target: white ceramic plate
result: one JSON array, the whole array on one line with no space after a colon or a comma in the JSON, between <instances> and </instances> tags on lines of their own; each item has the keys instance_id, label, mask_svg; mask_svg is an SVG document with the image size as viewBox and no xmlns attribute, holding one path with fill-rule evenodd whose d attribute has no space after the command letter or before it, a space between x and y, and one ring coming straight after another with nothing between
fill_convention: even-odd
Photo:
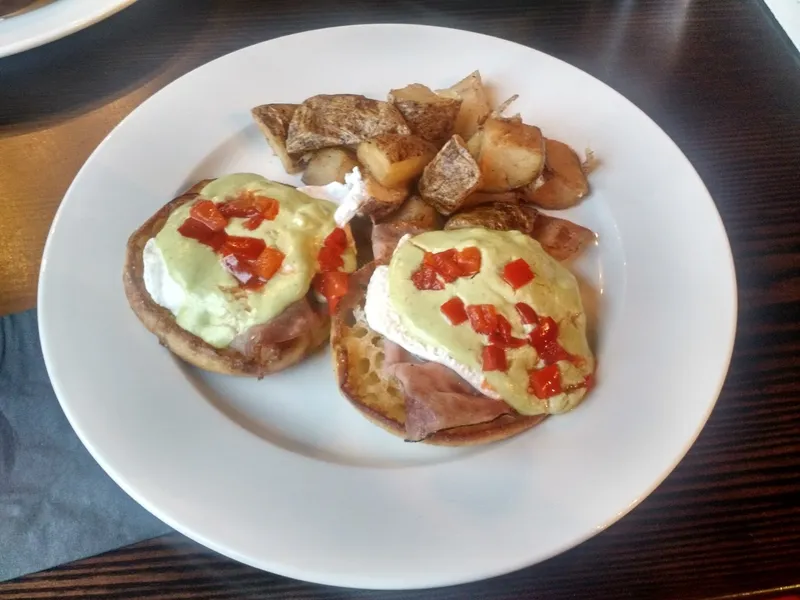
<instances>
[{"instance_id":1,"label":"white ceramic plate","mask_svg":"<svg viewBox=\"0 0 800 600\"><path fill-rule=\"evenodd\" d=\"M0 57L11 55L59 39L104 19L133 3L136 0L38 0L30 8L5 18L0 17Z\"/></svg>"},{"instance_id":2,"label":"white ceramic plate","mask_svg":"<svg viewBox=\"0 0 800 600\"><path fill-rule=\"evenodd\" d=\"M375 588L425 587L466 582L504 573L544 560L592 536L628 512L660 483L690 447L708 417L726 374L735 330L736 288L728 241L713 202L686 158L653 122L619 94L579 70L542 53L498 39L455 30L402 25L372 25L312 31L266 42L225 56L186 75L151 98L113 131L87 162L68 191L50 232L42 266L39 306L42 345L52 382L71 424L102 467L142 505L179 531L234 559L287 576L334 585ZM595 289L595 345L600 364L599 387L584 405L507 442L473 449L445 449L405 443L366 422L338 395L327 352L262 382L202 374L176 360L141 326L126 303L120 278L127 236L163 204L199 179L247 169L291 183L250 119L249 107L266 102L296 102L318 93L353 92L382 98L390 88L416 81L442 88L478 68L500 99L519 92L515 108L549 135L595 151L603 167L592 176L593 195L566 216L599 232L600 243L578 265L584 280Z\"/></svg>"}]
</instances>

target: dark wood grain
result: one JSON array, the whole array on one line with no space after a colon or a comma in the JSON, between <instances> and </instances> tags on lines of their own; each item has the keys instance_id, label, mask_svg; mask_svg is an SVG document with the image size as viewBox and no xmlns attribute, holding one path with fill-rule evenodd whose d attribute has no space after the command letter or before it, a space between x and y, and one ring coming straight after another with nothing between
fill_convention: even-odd
<instances>
[{"instance_id":1,"label":"dark wood grain","mask_svg":"<svg viewBox=\"0 0 800 600\"><path fill-rule=\"evenodd\" d=\"M38 261L48 225L66 187L87 156L113 126L144 99L191 68L232 50L279 35L330 25L372 22L411 22L452 26L500 36L543 50L588 71L626 95L671 135L696 167L716 201L728 231L736 261L740 307L738 336L730 373L715 411L695 446L670 477L630 515L585 544L543 564L503 578L469 586L417 593L373 593L318 587L259 572L226 560L174 535L1 585L0 598L370 598L549 598L644 598L685 600L730 597L777 597L800 585L800 58L759 0L552 1L396 0L388 3L342 0L335 9L325 0L142 1L95 27L45 47L0 62L0 312L33 305Z\"/></svg>"}]
</instances>

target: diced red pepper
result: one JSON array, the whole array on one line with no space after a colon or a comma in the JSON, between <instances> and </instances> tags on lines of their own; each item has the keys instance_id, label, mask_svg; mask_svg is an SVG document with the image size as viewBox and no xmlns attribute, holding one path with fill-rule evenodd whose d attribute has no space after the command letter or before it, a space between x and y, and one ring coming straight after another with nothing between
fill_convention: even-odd
<instances>
[{"instance_id":1,"label":"diced red pepper","mask_svg":"<svg viewBox=\"0 0 800 600\"><path fill-rule=\"evenodd\" d=\"M496 315L496 330L489 334L489 343L504 348L518 348L527 344L527 340L513 337L511 330L511 323L501 314Z\"/></svg>"},{"instance_id":2,"label":"diced red pepper","mask_svg":"<svg viewBox=\"0 0 800 600\"><path fill-rule=\"evenodd\" d=\"M478 305L467 305L466 312L471 326L476 333L485 334L491 334L497 329L497 313L495 307L490 304L480 304Z\"/></svg>"},{"instance_id":3,"label":"diced red pepper","mask_svg":"<svg viewBox=\"0 0 800 600\"><path fill-rule=\"evenodd\" d=\"M515 303L515 307L520 316L523 323L526 324L536 324L538 321L538 316L534 310L531 306L523 302Z\"/></svg>"},{"instance_id":4,"label":"diced red pepper","mask_svg":"<svg viewBox=\"0 0 800 600\"><path fill-rule=\"evenodd\" d=\"M538 320L538 325L529 335L529 342L535 349L542 360L549 365L561 360L571 360L573 357L561 346L557 340L559 331L558 323L550 317L543 317Z\"/></svg>"},{"instance_id":5,"label":"diced red pepper","mask_svg":"<svg viewBox=\"0 0 800 600\"><path fill-rule=\"evenodd\" d=\"M432 268L423 264L417 271L412 274L411 279L415 286L419 290L440 290L444 289L444 284L439 281L437 274Z\"/></svg>"},{"instance_id":6,"label":"diced red pepper","mask_svg":"<svg viewBox=\"0 0 800 600\"><path fill-rule=\"evenodd\" d=\"M265 281L271 279L280 268L285 257L284 253L277 249L267 246L261 253L252 263L252 269L259 277Z\"/></svg>"},{"instance_id":7,"label":"diced red pepper","mask_svg":"<svg viewBox=\"0 0 800 600\"><path fill-rule=\"evenodd\" d=\"M244 260L242 260L234 254L227 254L222 257L222 263L225 268L229 272L242 284L247 284L254 283L257 278L250 265Z\"/></svg>"},{"instance_id":8,"label":"diced red pepper","mask_svg":"<svg viewBox=\"0 0 800 600\"><path fill-rule=\"evenodd\" d=\"M336 271L321 273L316 276L313 281L314 289L326 298L329 306L329 313L334 314L342 297L347 293L349 285L349 278L347 273Z\"/></svg>"},{"instance_id":9,"label":"diced red pepper","mask_svg":"<svg viewBox=\"0 0 800 600\"><path fill-rule=\"evenodd\" d=\"M183 236L197 241L212 248L215 252L219 250L228 237L225 231L213 231L201 222L189 217L178 228L178 232Z\"/></svg>"},{"instance_id":10,"label":"diced red pepper","mask_svg":"<svg viewBox=\"0 0 800 600\"><path fill-rule=\"evenodd\" d=\"M318 258L320 271L325 272L337 271L340 268L344 266L344 262L340 252L332 248L325 246L319 249Z\"/></svg>"},{"instance_id":11,"label":"diced red pepper","mask_svg":"<svg viewBox=\"0 0 800 600\"><path fill-rule=\"evenodd\" d=\"M260 196L252 192L244 192L235 198L218 205L219 211L225 216L229 218L233 217L244 218L253 217L259 215L268 220L273 220L277 215L279 211L279 203L276 199L264 196Z\"/></svg>"},{"instance_id":12,"label":"diced red pepper","mask_svg":"<svg viewBox=\"0 0 800 600\"><path fill-rule=\"evenodd\" d=\"M470 276L479 272L481 267L481 251L476 247L467 247L457 252L456 258L456 262L461 272L461 276Z\"/></svg>"},{"instance_id":13,"label":"diced red pepper","mask_svg":"<svg viewBox=\"0 0 800 600\"><path fill-rule=\"evenodd\" d=\"M452 325L456 326L461 324L468 320L463 301L459 297L454 297L442 304L440 308L442 313L445 315Z\"/></svg>"},{"instance_id":14,"label":"diced red pepper","mask_svg":"<svg viewBox=\"0 0 800 600\"><path fill-rule=\"evenodd\" d=\"M526 261L520 258L506 264L503 270L503 279L516 290L525 285L534 279L534 274Z\"/></svg>"},{"instance_id":15,"label":"diced red pepper","mask_svg":"<svg viewBox=\"0 0 800 600\"><path fill-rule=\"evenodd\" d=\"M533 370L529 372L529 387L528 391L540 399L547 399L562 392L561 376L557 365L553 364L537 370Z\"/></svg>"},{"instance_id":16,"label":"diced red pepper","mask_svg":"<svg viewBox=\"0 0 800 600\"><path fill-rule=\"evenodd\" d=\"M246 219L242 225L244 228L251 231L256 229L263 223L264 219L263 215L258 214L253 216Z\"/></svg>"},{"instance_id":17,"label":"diced red pepper","mask_svg":"<svg viewBox=\"0 0 800 600\"><path fill-rule=\"evenodd\" d=\"M587 392L592 390L595 387L596 383L595 377L593 373L589 373L591 374L586 375L584 379L584 386L587 390Z\"/></svg>"},{"instance_id":18,"label":"diced red pepper","mask_svg":"<svg viewBox=\"0 0 800 600\"><path fill-rule=\"evenodd\" d=\"M450 283L454 281L462 275L461 271L456 261L457 253L456 249L451 249L436 253L425 252L423 264L431 268L442 277L445 282Z\"/></svg>"},{"instance_id":19,"label":"diced red pepper","mask_svg":"<svg viewBox=\"0 0 800 600\"><path fill-rule=\"evenodd\" d=\"M257 205L264 219L269 220L274 220L278 215L280 206L277 199L266 197L259 197Z\"/></svg>"},{"instance_id":20,"label":"diced red pepper","mask_svg":"<svg viewBox=\"0 0 800 600\"><path fill-rule=\"evenodd\" d=\"M207 200L201 200L193 205L190 210L190 217L201 223L207 227L212 231L220 231L224 230L227 224L227 220L220 212L214 202Z\"/></svg>"},{"instance_id":21,"label":"diced red pepper","mask_svg":"<svg viewBox=\"0 0 800 600\"><path fill-rule=\"evenodd\" d=\"M538 355L547 365L563 360L569 360L573 357L556 341L552 340L544 343L545 344L534 345Z\"/></svg>"},{"instance_id":22,"label":"diced red pepper","mask_svg":"<svg viewBox=\"0 0 800 600\"><path fill-rule=\"evenodd\" d=\"M507 371L508 367L505 351L503 348L494 345L484 346L482 353L482 367L483 371Z\"/></svg>"},{"instance_id":23,"label":"diced red pepper","mask_svg":"<svg viewBox=\"0 0 800 600\"><path fill-rule=\"evenodd\" d=\"M325 239L323 245L323 246L334 250L339 254L343 253L348 248L348 240L344 229L336 227Z\"/></svg>"},{"instance_id":24,"label":"diced red pepper","mask_svg":"<svg viewBox=\"0 0 800 600\"><path fill-rule=\"evenodd\" d=\"M231 254L242 260L254 260L258 258L267 245L263 239L250 237L236 236L228 236L220 251L223 256Z\"/></svg>"}]
</instances>

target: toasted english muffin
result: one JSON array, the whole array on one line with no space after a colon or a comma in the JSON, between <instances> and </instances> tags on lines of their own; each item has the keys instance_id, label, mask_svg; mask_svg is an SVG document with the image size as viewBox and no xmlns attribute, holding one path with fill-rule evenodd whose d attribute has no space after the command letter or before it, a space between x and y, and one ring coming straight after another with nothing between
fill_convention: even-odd
<instances>
[{"instance_id":1,"label":"toasted english muffin","mask_svg":"<svg viewBox=\"0 0 800 600\"><path fill-rule=\"evenodd\" d=\"M145 287L144 278L143 250L148 241L160 232L171 213L181 206L196 199L199 193L213 178L199 182L160 209L130 236L127 245L123 276L125 294L132 309L144 326L157 337L161 344L186 362L205 370L230 375L259 377L282 370L300 361L325 343L329 339L330 319L324 309L315 311L320 320L321 325L309 328L293 338L274 344L259 344L256 352L251 355L229 348L217 348L179 326L171 312L154 301Z\"/></svg>"},{"instance_id":2,"label":"toasted english muffin","mask_svg":"<svg viewBox=\"0 0 800 600\"><path fill-rule=\"evenodd\" d=\"M405 397L398 383L382 371L385 358L383 347L384 338L367 325L363 311L366 288L376 263L371 263L358 270L351 278L349 293L342 301L333 319L331 337L334 368L341 392L362 415L374 424L399 437L406 439L405 416ZM546 415L524 416L514 413L501 416L489 422L440 430L420 441L428 444L446 446L465 446L485 444L506 439L533 427L544 419Z\"/></svg>"}]
</instances>

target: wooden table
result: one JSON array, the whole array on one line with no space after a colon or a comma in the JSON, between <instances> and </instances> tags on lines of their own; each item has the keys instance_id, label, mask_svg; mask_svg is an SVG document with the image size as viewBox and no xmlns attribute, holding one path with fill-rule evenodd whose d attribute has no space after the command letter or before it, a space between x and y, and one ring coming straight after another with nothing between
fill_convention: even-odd
<instances>
[{"instance_id":1,"label":"wooden table","mask_svg":"<svg viewBox=\"0 0 800 600\"><path fill-rule=\"evenodd\" d=\"M739 333L730 373L716 409L695 446L670 477L629 516L585 544L543 564L503 578L465 587L418 593L371 593L324 588L262 573L221 558L176 534L0 585L0 598L78 597L127 598L549 598L774 598L800 592L800 219L800 59L760 0L551 1L395 0L386 3L342 0L333 9L327 0L217 0L142 0L111 19L59 42L0 61L0 313L34 307L39 260L49 224L67 186L90 152L125 115L157 90L189 70L217 56L272 37L323 26L373 22L412 22L451 26L496 35L541 49L589 72L626 95L659 123L693 162L717 202L732 243L740 289Z\"/></svg>"}]
</instances>

